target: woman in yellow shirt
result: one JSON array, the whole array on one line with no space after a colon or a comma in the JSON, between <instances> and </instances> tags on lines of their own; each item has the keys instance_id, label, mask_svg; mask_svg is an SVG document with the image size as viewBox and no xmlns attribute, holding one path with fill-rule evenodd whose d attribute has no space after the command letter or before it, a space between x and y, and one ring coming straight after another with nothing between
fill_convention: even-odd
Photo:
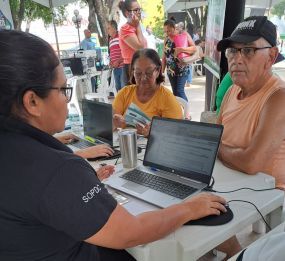
<instances>
[{"instance_id":1,"label":"woman in yellow shirt","mask_svg":"<svg viewBox=\"0 0 285 261\"><path fill-rule=\"evenodd\" d=\"M119 91L113 103L114 115L114 121L115 127L126 127L124 116L130 104L133 103L139 107L149 118L156 116L169 118L182 119L182 110L174 95L167 89L163 86L161 84L164 80L161 70L162 66L160 58L155 50L146 48L147 49L141 49L135 52L133 56L130 68L132 75L131 81L133 85L126 86ZM148 136L149 130L149 124L143 127L137 125L138 134L143 134L144 136Z\"/></svg>"}]
</instances>

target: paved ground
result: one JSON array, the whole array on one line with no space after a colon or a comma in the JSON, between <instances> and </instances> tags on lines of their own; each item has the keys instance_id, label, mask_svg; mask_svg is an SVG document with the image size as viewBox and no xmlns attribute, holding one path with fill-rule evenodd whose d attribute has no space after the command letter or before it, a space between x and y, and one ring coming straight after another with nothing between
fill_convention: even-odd
<instances>
[{"instance_id":1,"label":"paved ground","mask_svg":"<svg viewBox=\"0 0 285 261\"><path fill-rule=\"evenodd\" d=\"M202 112L204 111L205 101L205 77L203 76L193 76L193 81L190 87L186 87L185 90L187 97L190 103L190 114L192 118L192 120L196 121L200 121L200 117ZM166 87L171 88L167 80L166 81Z\"/></svg>"}]
</instances>

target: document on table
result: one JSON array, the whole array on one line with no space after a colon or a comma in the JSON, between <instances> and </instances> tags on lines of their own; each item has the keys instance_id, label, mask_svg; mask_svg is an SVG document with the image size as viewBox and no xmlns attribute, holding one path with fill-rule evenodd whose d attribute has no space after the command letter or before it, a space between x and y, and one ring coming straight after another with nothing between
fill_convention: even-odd
<instances>
[{"instance_id":1,"label":"document on table","mask_svg":"<svg viewBox=\"0 0 285 261\"><path fill-rule=\"evenodd\" d=\"M136 125L140 125L143 127L151 122L151 119L142 111L141 111L139 107L133 103L131 103L126 112L125 119L127 125L131 126L136 127Z\"/></svg>"}]
</instances>

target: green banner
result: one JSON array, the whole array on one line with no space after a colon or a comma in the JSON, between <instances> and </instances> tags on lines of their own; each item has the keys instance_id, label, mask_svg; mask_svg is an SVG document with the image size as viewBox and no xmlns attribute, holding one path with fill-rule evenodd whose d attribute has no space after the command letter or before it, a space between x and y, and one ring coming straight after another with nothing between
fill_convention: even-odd
<instances>
[{"instance_id":1,"label":"green banner","mask_svg":"<svg viewBox=\"0 0 285 261\"><path fill-rule=\"evenodd\" d=\"M205 56L204 65L215 77L220 78L220 64L221 54L217 50L217 43L222 39L223 35L224 23L226 3L226 0L208 0L208 15L207 20L206 37L206 41Z\"/></svg>"}]
</instances>

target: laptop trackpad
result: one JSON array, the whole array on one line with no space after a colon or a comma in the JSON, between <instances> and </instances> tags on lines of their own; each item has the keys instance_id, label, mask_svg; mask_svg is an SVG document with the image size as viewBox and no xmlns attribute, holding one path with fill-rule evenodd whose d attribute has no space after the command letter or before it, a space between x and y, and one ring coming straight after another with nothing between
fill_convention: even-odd
<instances>
[{"instance_id":1,"label":"laptop trackpad","mask_svg":"<svg viewBox=\"0 0 285 261\"><path fill-rule=\"evenodd\" d=\"M123 185L122 186L137 193L141 193L139 194L143 193L148 190L148 188L132 182L127 182Z\"/></svg>"}]
</instances>

